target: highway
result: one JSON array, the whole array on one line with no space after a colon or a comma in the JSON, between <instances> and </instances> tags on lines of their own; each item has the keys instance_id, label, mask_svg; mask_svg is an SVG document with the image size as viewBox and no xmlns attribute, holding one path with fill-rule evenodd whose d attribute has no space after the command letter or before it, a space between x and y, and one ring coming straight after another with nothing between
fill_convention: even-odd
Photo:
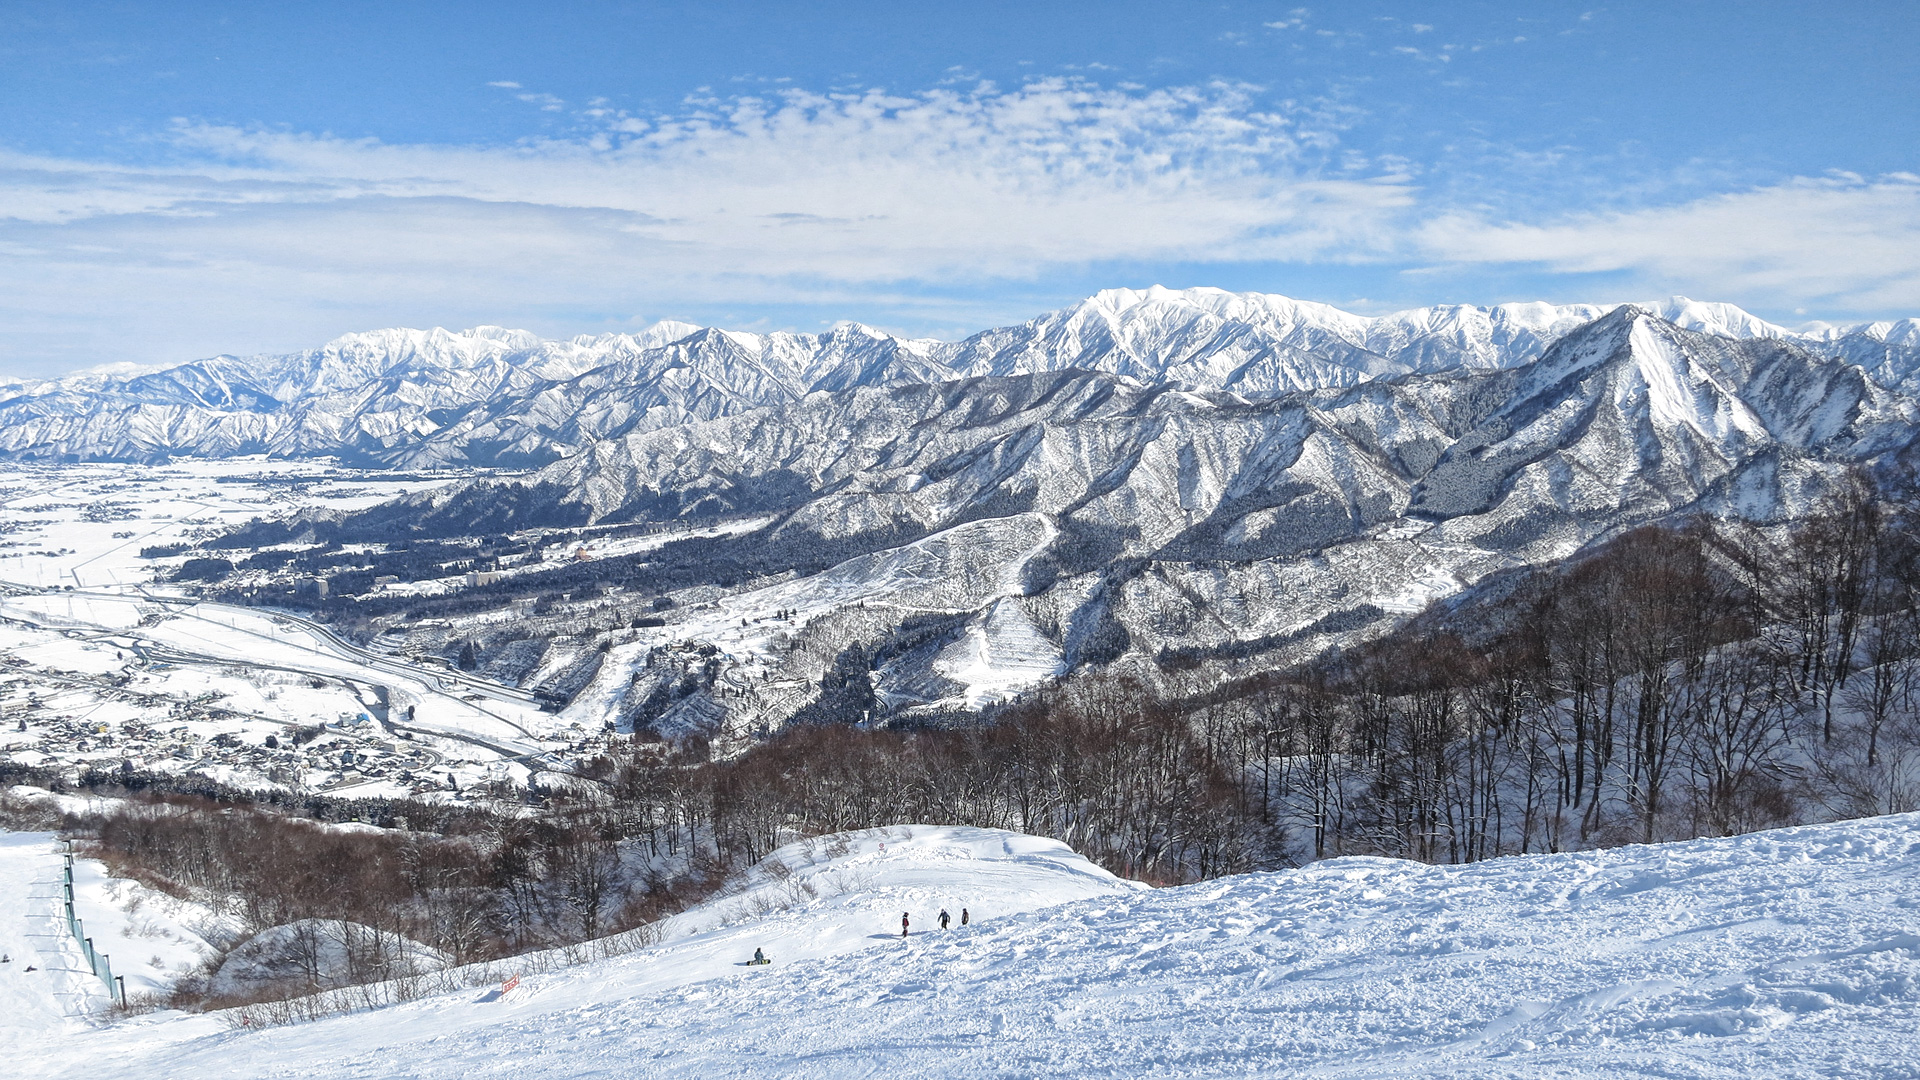
<instances>
[{"instance_id":1,"label":"highway","mask_svg":"<svg viewBox=\"0 0 1920 1080\"><path fill-rule=\"evenodd\" d=\"M154 594L142 588L138 593L144 601L179 608L182 616L236 628L239 616L251 619L267 616L279 622L298 626L317 639L334 655L371 668L429 684L443 693L477 693L494 700L538 708L542 701L536 695L463 672L427 668L373 652L345 641L324 625L282 610L253 608ZM123 599L128 594L75 589L71 595ZM234 622L221 622L221 614L233 618Z\"/></svg>"}]
</instances>

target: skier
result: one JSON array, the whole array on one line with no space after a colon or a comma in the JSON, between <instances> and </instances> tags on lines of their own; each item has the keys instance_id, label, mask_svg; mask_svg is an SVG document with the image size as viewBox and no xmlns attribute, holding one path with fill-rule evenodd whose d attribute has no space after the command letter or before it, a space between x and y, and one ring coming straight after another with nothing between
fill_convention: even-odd
<instances>
[{"instance_id":1,"label":"skier","mask_svg":"<svg viewBox=\"0 0 1920 1080\"><path fill-rule=\"evenodd\" d=\"M949 928L950 921L950 917L947 910L943 909L939 912L938 918L940 929L945 930Z\"/></svg>"},{"instance_id":2,"label":"skier","mask_svg":"<svg viewBox=\"0 0 1920 1080\"><path fill-rule=\"evenodd\" d=\"M903 913L902 920L902 937L907 938L909 931L909 917L907 913Z\"/></svg>"},{"instance_id":3,"label":"skier","mask_svg":"<svg viewBox=\"0 0 1920 1080\"><path fill-rule=\"evenodd\" d=\"M969 923L969 910L963 907L961 918L961 923L962 927L966 927Z\"/></svg>"}]
</instances>

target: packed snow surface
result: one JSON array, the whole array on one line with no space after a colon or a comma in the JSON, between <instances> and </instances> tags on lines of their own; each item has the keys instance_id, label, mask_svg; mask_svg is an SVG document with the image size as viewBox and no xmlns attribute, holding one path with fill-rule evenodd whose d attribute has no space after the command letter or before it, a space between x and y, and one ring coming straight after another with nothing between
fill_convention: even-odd
<instances>
[{"instance_id":1,"label":"packed snow surface","mask_svg":"<svg viewBox=\"0 0 1920 1080\"><path fill-rule=\"evenodd\" d=\"M613 960L528 978L513 994L471 991L297 1027L241 1033L208 1018L156 1017L42 1042L20 1075L187 1077L1119 1076L1916 1077L1920 1067L1920 814L1728 838L1437 867L1377 858L1336 858L1295 871L1237 876L1179 889L1143 890L1106 877L1052 842L978 830L911 828L878 851L879 833L785 850L761 889L787 889L794 906L758 916L747 894L692 914L659 946ZM987 919L942 932L931 927L935 905L969 904ZM22 1004L8 1015L42 1023L52 1006ZM766 967L738 966L758 946L775 960ZM915 935L899 940L899 909L913 912ZM818 897L785 883L812 877Z\"/></svg>"}]
</instances>

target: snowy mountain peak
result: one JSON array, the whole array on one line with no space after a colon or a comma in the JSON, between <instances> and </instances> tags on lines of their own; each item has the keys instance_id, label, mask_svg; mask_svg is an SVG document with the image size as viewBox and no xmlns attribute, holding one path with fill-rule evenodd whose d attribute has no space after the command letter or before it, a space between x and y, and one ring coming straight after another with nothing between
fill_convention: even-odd
<instances>
[{"instance_id":1,"label":"snowy mountain peak","mask_svg":"<svg viewBox=\"0 0 1920 1080\"><path fill-rule=\"evenodd\" d=\"M320 353L391 352L398 350L427 351L452 356L470 356L480 352L538 348L543 339L527 331L484 325L459 331L438 327L424 329L394 328L348 333L333 339L316 351Z\"/></svg>"},{"instance_id":2,"label":"snowy mountain peak","mask_svg":"<svg viewBox=\"0 0 1920 1080\"><path fill-rule=\"evenodd\" d=\"M1664 302L1635 304L1640 308L1683 328L1722 337L1738 339L1769 338L1791 338L1800 336L1785 328L1761 319L1732 304L1696 301L1676 294Z\"/></svg>"},{"instance_id":3,"label":"snowy mountain peak","mask_svg":"<svg viewBox=\"0 0 1920 1080\"><path fill-rule=\"evenodd\" d=\"M704 328L696 324L672 320L660 320L636 332L578 335L568 340L570 345L580 349L610 349L623 346L631 351L660 347L699 332Z\"/></svg>"},{"instance_id":4,"label":"snowy mountain peak","mask_svg":"<svg viewBox=\"0 0 1920 1080\"><path fill-rule=\"evenodd\" d=\"M1531 414L1556 415L1562 394L1594 394L1593 380L1605 382L1604 398L1619 414L1659 429L1688 428L1711 444L1768 439L1771 433L1761 414L1798 415L1814 408L1806 399L1843 391L1857 402L1859 386L1845 365L1766 338L1730 339L1686 327L1642 305L1625 305L1559 340L1539 362L1522 370L1520 388L1504 408Z\"/></svg>"},{"instance_id":5,"label":"snowy mountain peak","mask_svg":"<svg viewBox=\"0 0 1920 1080\"><path fill-rule=\"evenodd\" d=\"M1649 415L1654 423L1672 426L1685 425L1705 437L1723 442L1737 433L1756 440L1768 436L1765 427L1738 395L1738 388L1726 385L1698 358L1698 350L1690 350L1669 330L1677 324L1643 317L1633 318L1628 344L1645 393Z\"/></svg>"},{"instance_id":6,"label":"snowy mountain peak","mask_svg":"<svg viewBox=\"0 0 1920 1080\"><path fill-rule=\"evenodd\" d=\"M1066 324L1100 318L1113 325L1159 323L1179 324L1202 318L1279 328L1307 325L1345 328L1347 339L1357 341L1367 320L1323 303L1299 300L1279 294L1237 293L1209 286L1177 290L1155 284L1145 289L1108 289L1081 302L1032 321L1029 325L1049 323Z\"/></svg>"},{"instance_id":7,"label":"snowy mountain peak","mask_svg":"<svg viewBox=\"0 0 1920 1080\"><path fill-rule=\"evenodd\" d=\"M862 339L872 341L894 340L892 335L865 324L854 321L846 321L835 324L826 334L820 336L826 340L839 340Z\"/></svg>"},{"instance_id":8,"label":"snowy mountain peak","mask_svg":"<svg viewBox=\"0 0 1920 1080\"><path fill-rule=\"evenodd\" d=\"M1920 345L1920 319L1909 318L1896 321L1878 321L1861 326L1849 331L1844 328L1836 328L1834 332L1842 336L1846 333L1856 333L1871 339L1891 344Z\"/></svg>"},{"instance_id":9,"label":"snowy mountain peak","mask_svg":"<svg viewBox=\"0 0 1920 1080\"><path fill-rule=\"evenodd\" d=\"M1620 306L1518 302L1488 306L1440 305L1369 316L1276 294L1236 293L1214 288L1170 289L1157 285L1144 289L1112 289L1026 324L1034 336L1071 347L1093 337L1110 338L1114 346L1138 362L1171 337L1190 341L1206 337L1253 335L1279 346L1309 350L1330 348L1349 351L1348 366L1367 353L1373 362L1357 365L1369 375L1391 370L1510 367L1538 357L1552 341ZM1795 333L1756 317L1731 304L1701 302L1679 296L1634 306L1689 329L1732 339L1795 338ZM1141 375L1124 363L1102 369ZM1000 374L1018 370L1002 365Z\"/></svg>"},{"instance_id":10,"label":"snowy mountain peak","mask_svg":"<svg viewBox=\"0 0 1920 1080\"><path fill-rule=\"evenodd\" d=\"M13 388L0 406L0 456L146 460L176 454L329 454L388 464L545 463L598 439L791 402L814 392L1081 369L1187 390L1228 392L1250 399L1358 385L1378 378L1433 372L1514 369L1533 363L1559 341L1617 308L1539 302L1432 306L1370 317L1276 294L1155 286L1103 290L1072 306L954 342L907 340L852 321L819 333L736 331L669 320L632 332L549 341L523 330L484 325L463 330L392 328L343 335L316 349L286 355L226 356L143 372L97 372ZM1862 367L1879 385L1909 393L1920 391L1920 319L1796 334L1729 305L1675 297L1633 309L1717 340L1778 340Z\"/></svg>"}]
</instances>

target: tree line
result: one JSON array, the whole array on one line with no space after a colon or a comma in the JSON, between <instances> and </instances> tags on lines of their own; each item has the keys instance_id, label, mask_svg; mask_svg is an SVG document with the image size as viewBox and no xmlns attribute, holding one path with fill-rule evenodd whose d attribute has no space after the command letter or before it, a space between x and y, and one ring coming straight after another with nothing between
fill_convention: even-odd
<instances>
[{"instance_id":1,"label":"tree line","mask_svg":"<svg viewBox=\"0 0 1920 1080\"><path fill-rule=\"evenodd\" d=\"M715 858L752 860L791 837L917 820L999 827L1059 837L1116 872L1167 884L1345 854L1371 854L1443 862L1703 836L1920 808L1920 536L1914 512L1855 477L1810 519L1787 528L1704 521L1634 530L1567 564L1494 582L1462 604L1433 611L1394 634L1303 667L1210 686L1194 673L1091 672L1004 708L983 723L927 730L870 730L850 723L795 727L735 760L686 767L662 749L637 746L597 766L639 835L710 844Z\"/></svg>"}]
</instances>

